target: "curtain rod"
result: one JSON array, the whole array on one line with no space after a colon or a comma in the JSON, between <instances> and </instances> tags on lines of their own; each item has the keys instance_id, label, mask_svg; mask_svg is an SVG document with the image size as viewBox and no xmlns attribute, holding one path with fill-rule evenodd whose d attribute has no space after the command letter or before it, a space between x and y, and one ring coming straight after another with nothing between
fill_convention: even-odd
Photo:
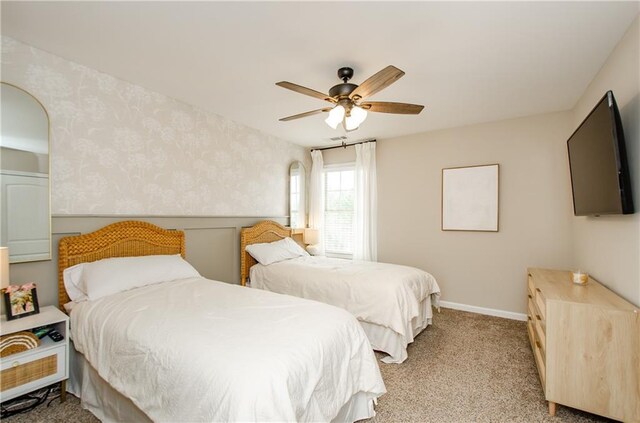
<instances>
[{"instance_id":1,"label":"curtain rod","mask_svg":"<svg viewBox=\"0 0 640 423\"><path fill-rule=\"evenodd\" d=\"M376 139L373 139L369 140L351 143L348 144L343 141L341 145L334 146L321 148L314 148L310 150L312 151L321 151L333 149L338 148L344 148L357 145L366 143L370 142L374 143L378 141Z\"/></svg>"}]
</instances>

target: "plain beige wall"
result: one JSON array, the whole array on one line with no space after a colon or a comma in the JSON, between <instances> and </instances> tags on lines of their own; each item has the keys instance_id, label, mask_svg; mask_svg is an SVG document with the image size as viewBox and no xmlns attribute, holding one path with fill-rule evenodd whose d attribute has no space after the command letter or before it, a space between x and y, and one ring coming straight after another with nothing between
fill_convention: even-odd
<instances>
[{"instance_id":1,"label":"plain beige wall","mask_svg":"<svg viewBox=\"0 0 640 423\"><path fill-rule=\"evenodd\" d=\"M355 149L352 145L348 147L344 147L334 148L327 150L322 151L323 155L323 161L325 165L330 164L337 164L344 163L355 162ZM377 159L378 155L377 153L376 157Z\"/></svg>"},{"instance_id":2,"label":"plain beige wall","mask_svg":"<svg viewBox=\"0 0 640 423\"><path fill-rule=\"evenodd\" d=\"M558 113L440 131L392 140L383 140L378 142L379 232L379 260L412 265L428 270L437 278L443 292L443 300L493 309L524 313L526 309L526 266L566 268L570 260L570 233L569 217L571 201L564 143L569 130L570 114ZM441 230L441 168L492 163L500 164L499 197L499 232L462 232Z\"/></svg>"},{"instance_id":3,"label":"plain beige wall","mask_svg":"<svg viewBox=\"0 0 640 423\"><path fill-rule=\"evenodd\" d=\"M526 266L565 268L571 265L571 196L565 143L572 127L572 113L563 112L444 130L378 141L377 148L378 204L378 261L410 265L427 270L435 276L441 287L444 301L513 312L524 313L526 305ZM441 169L449 167L491 164L500 164L499 232L458 232L441 230ZM354 161L354 148L324 151L326 164Z\"/></svg>"},{"instance_id":4,"label":"plain beige wall","mask_svg":"<svg viewBox=\"0 0 640 423\"><path fill-rule=\"evenodd\" d=\"M573 217L573 224L575 264L590 273L600 281L635 305L640 306L640 104L640 18L636 18L626 34L611 54L574 109L573 121L574 127L578 126L607 90L612 90L620 110L625 137L636 213L629 215L590 217Z\"/></svg>"}]
</instances>

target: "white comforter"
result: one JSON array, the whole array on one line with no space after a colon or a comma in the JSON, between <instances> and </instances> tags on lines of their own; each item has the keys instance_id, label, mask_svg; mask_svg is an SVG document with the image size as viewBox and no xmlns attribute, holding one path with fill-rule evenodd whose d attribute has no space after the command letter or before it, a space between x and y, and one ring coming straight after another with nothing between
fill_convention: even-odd
<instances>
[{"instance_id":1,"label":"white comforter","mask_svg":"<svg viewBox=\"0 0 640 423\"><path fill-rule=\"evenodd\" d=\"M383 263L356 261L333 258L305 256L264 266L259 264L252 266L250 273L250 280L253 287L319 301L348 310L359 320L375 324L389 328L411 342L413 338L412 320L420 314L420 303L430 297L434 306L438 305L440 290L435 278L427 272L412 267ZM430 306L425 317L429 319L433 316Z\"/></svg>"},{"instance_id":2,"label":"white comforter","mask_svg":"<svg viewBox=\"0 0 640 423\"><path fill-rule=\"evenodd\" d=\"M363 392L372 400L386 391L374 355L359 323L345 311L319 303L199 278L194 278L148 286L77 304L71 314L71 328L75 346L110 385L129 398L154 421L330 421L354 395Z\"/></svg>"}]
</instances>

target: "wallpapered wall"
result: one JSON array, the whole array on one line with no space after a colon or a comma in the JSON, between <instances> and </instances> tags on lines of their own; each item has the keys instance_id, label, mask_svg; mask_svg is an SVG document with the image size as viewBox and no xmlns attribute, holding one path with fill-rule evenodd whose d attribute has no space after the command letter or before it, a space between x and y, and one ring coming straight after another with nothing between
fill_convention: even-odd
<instances>
[{"instance_id":1,"label":"wallpapered wall","mask_svg":"<svg viewBox=\"0 0 640 423\"><path fill-rule=\"evenodd\" d=\"M287 187L289 165L292 161L305 159L305 149L222 117L29 46L8 37L2 37L1 71L3 80L26 89L42 102L49 113L51 124L51 158L52 214L208 215L217 216L282 216L288 214Z\"/></svg>"}]
</instances>

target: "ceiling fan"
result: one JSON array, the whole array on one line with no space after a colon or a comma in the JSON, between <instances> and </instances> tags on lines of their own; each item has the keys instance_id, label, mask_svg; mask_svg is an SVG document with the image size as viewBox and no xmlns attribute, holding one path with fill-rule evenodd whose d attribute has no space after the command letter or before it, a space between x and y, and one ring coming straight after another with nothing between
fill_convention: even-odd
<instances>
[{"instance_id":1,"label":"ceiling fan","mask_svg":"<svg viewBox=\"0 0 640 423\"><path fill-rule=\"evenodd\" d=\"M358 129L359 125L367 118L367 111L373 112L397 114L419 114L425 106L405 103L368 101L364 100L387 87L402 77L405 73L396 67L389 65L363 82L360 86L348 82L353 76L354 72L352 68L343 67L338 70L337 75L343 82L332 87L328 95L315 90L286 81L277 82L276 85L293 91L332 103L333 106L294 115L279 119L281 121L289 121L329 111L329 115L325 122L334 129L341 123L346 131L352 131Z\"/></svg>"}]
</instances>

